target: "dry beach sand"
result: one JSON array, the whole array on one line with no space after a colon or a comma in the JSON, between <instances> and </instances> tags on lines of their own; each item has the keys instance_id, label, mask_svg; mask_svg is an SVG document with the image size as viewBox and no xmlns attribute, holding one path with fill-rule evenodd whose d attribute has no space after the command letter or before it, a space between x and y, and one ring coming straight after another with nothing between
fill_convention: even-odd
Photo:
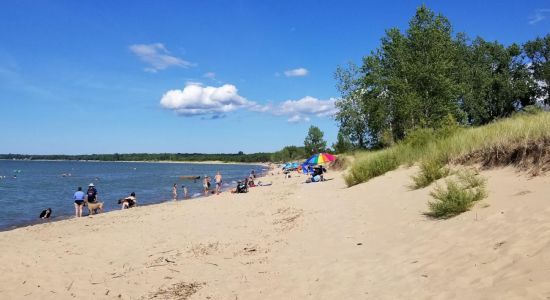
<instances>
[{"instance_id":1,"label":"dry beach sand","mask_svg":"<svg viewBox=\"0 0 550 300\"><path fill-rule=\"evenodd\" d=\"M407 188L417 168L403 168L352 188L346 188L340 172L329 172L326 177L334 179L323 183L303 184L305 176L286 179L281 175L264 177L261 181L273 181L273 186L252 188L248 194L223 194L202 199L162 204L27 227L0 233L0 299L468 299L549 299L550 290L550 178L543 176L531 178L508 168L481 172L488 180L489 197L477 204L471 211L448 220L432 220L424 216L431 187L414 191Z\"/></svg>"}]
</instances>

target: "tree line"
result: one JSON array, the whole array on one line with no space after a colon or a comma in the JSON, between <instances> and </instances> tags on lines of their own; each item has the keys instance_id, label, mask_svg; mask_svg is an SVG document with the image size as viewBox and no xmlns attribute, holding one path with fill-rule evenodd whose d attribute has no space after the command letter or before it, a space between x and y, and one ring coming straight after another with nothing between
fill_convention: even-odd
<instances>
[{"instance_id":1,"label":"tree line","mask_svg":"<svg viewBox=\"0 0 550 300\"><path fill-rule=\"evenodd\" d=\"M407 29L403 32L396 28L387 30L378 48L363 58L361 66L353 64L336 68L335 77L342 98L335 103L338 110L335 118L339 126L339 134L334 147L337 152L343 152L355 148L374 148L388 146L407 137L412 132L420 128L438 129L453 124L465 126L474 126L486 124L496 119L507 117L518 111L537 106L549 105L550 71L550 34L527 42L522 45L516 43L506 46L496 41L487 41L480 37L472 39L463 33L454 33L450 22L445 16L435 13L425 6L418 8Z\"/></svg>"},{"instance_id":2,"label":"tree line","mask_svg":"<svg viewBox=\"0 0 550 300\"><path fill-rule=\"evenodd\" d=\"M71 155L38 155L16 154L0 154L0 159L37 160L70 160L93 161L187 161L191 162L210 161L235 162L251 163L276 162L285 162L302 160L316 153L331 151L327 147L326 142L323 138L323 133L317 126L311 126L305 139L303 147L297 146L287 146L280 150L275 152L263 152L246 154L241 151L235 154L214 154L192 153L141 153L119 154L121 153L107 154Z\"/></svg>"},{"instance_id":3,"label":"tree line","mask_svg":"<svg viewBox=\"0 0 550 300\"><path fill-rule=\"evenodd\" d=\"M0 159L16 159L39 160L75 160L108 161L188 161L192 162L209 161L236 162L252 163L257 162L267 162L271 160L272 153L263 152L257 153L245 154L242 152L234 154L213 154L191 153L139 153L121 154L117 153L111 154L68 155L36 155L14 154L0 154Z\"/></svg>"}]
</instances>

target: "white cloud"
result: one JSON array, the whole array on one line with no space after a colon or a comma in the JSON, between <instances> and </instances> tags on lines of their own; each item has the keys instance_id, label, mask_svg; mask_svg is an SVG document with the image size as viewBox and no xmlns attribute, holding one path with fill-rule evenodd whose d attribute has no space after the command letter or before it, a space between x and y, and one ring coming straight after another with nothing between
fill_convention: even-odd
<instances>
[{"instance_id":1,"label":"white cloud","mask_svg":"<svg viewBox=\"0 0 550 300\"><path fill-rule=\"evenodd\" d=\"M332 98L328 100L320 100L311 96L307 96L298 100L288 100L282 103L278 109L278 113L283 114L315 115L319 117L331 116L336 113L335 103L336 99Z\"/></svg>"},{"instance_id":2,"label":"white cloud","mask_svg":"<svg viewBox=\"0 0 550 300\"><path fill-rule=\"evenodd\" d=\"M309 71L307 69L303 68L298 68L296 69L284 71L285 76L288 77L302 77L308 75Z\"/></svg>"},{"instance_id":3,"label":"white cloud","mask_svg":"<svg viewBox=\"0 0 550 300\"><path fill-rule=\"evenodd\" d=\"M145 71L152 72L156 73L157 71L165 69L171 67L177 67L188 68L196 65L175 56L170 55L169 51L166 48L162 43L156 43L154 44L136 44L129 46L130 51L131 51L141 60L149 65L151 67L145 68Z\"/></svg>"},{"instance_id":4,"label":"white cloud","mask_svg":"<svg viewBox=\"0 0 550 300\"><path fill-rule=\"evenodd\" d=\"M529 17L529 19L528 23L531 25L533 25L537 23L546 19L548 14L550 14L550 9L547 8L543 9L536 9L533 15Z\"/></svg>"},{"instance_id":5,"label":"white cloud","mask_svg":"<svg viewBox=\"0 0 550 300\"><path fill-rule=\"evenodd\" d=\"M240 108L245 108L254 107L256 104L239 95L236 86L229 84L225 84L219 87L208 86L204 87L196 84L188 84L181 90L170 90L163 95L160 101L161 106L174 111L178 114L184 116L210 115L214 118L222 117L226 113L234 111Z\"/></svg>"},{"instance_id":6,"label":"white cloud","mask_svg":"<svg viewBox=\"0 0 550 300\"><path fill-rule=\"evenodd\" d=\"M202 75L204 76L202 77L210 79L215 79L216 75L214 72L208 72Z\"/></svg>"},{"instance_id":7,"label":"white cloud","mask_svg":"<svg viewBox=\"0 0 550 300\"><path fill-rule=\"evenodd\" d=\"M254 106L250 108L250 110L260 112L267 112L279 116L289 116L288 122L292 123L303 122L308 122L312 116L323 117L332 117L337 111L335 107L335 103L336 99L332 98L325 100L320 100L309 95L298 100L287 100L280 104L275 106L271 104L263 105L254 104Z\"/></svg>"},{"instance_id":8,"label":"white cloud","mask_svg":"<svg viewBox=\"0 0 550 300\"><path fill-rule=\"evenodd\" d=\"M287 120L290 123L309 122L311 118L303 116L299 115L295 115L291 117Z\"/></svg>"},{"instance_id":9,"label":"white cloud","mask_svg":"<svg viewBox=\"0 0 550 300\"><path fill-rule=\"evenodd\" d=\"M337 111L335 107L335 99L322 100L309 96L304 97L298 100L287 100L281 103L275 104L271 103L265 104L259 104L244 97L238 94L238 89L233 84L225 84L218 87L210 86L206 86L196 83L187 83L183 90L177 89L167 91L160 100L160 104L163 108L171 110L182 116L201 116L205 119L209 118L213 119L225 117L227 113L242 109L258 113L267 113L275 116L286 117L288 122L292 123L305 122L309 122L312 117L332 117Z\"/></svg>"}]
</instances>

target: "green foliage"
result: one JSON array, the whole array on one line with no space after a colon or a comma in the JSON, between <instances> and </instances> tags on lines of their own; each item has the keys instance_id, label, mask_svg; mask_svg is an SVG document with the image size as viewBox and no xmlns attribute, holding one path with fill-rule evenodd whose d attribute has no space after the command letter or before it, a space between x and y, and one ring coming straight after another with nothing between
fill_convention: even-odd
<instances>
[{"instance_id":1,"label":"green foliage","mask_svg":"<svg viewBox=\"0 0 550 300\"><path fill-rule=\"evenodd\" d=\"M281 150L276 152L271 155L271 161L276 162L286 162L299 160L304 159L306 158L306 154L304 148L304 147L291 146L287 146L282 149Z\"/></svg>"},{"instance_id":2,"label":"green foliage","mask_svg":"<svg viewBox=\"0 0 550 300\"><path fill-rule=\"evenodd\" d=\"M309 129L306 137L304 141L304 148L307 155L311 155L317 153L326 152L326 146L327 144L325 140L323 140L323 132L317 127L312 125Z\"/></svg>"},{"instance_id":3,"label":"green foliage","mask_svg":"<svg viewBox=\"0 0 550 300\"><path fill-rule=\"evenodd\" d=\"M420 164L420 171L417 175L412 177L414 183L413 188L417 189L426 187L436 180L443 178L449 175L450 171L444 164L441 160L433 159L427 159Z\"/></svg>"},{"instance_id":4,"label":"green foliage","mask_svg":"<svg viewBox=\"0 0 550 300\"><path fill-rule=\"evenodd\" d=\"M446 187L438 186L429 194L436 200L432 202L428 202L429 211L427 214L435 218L449 218L469 210L475 202L485 198L487 195L485 187L486 183L484 179L472 172L461 172L456 180L447 180Z\"/></svg>"},{"instance_id":5,"label":"green foliage","mask_svg":"<svg viewBox=\"0 0 550 300\"><path fill-rule=\"evenodd\" d=\"M366 157L362 158L355 162L345 178L346 184L350 186L366 181L395 169L400 165L400 161L393 151L383 150L369 153Z\"/></svg>"},{"instance_id":6,"label":"green foliage","mask_svg":"<svg viewBox=\"0 0 550 300\"><path fill-rule=\"evenodd\" d=\"M463 109L467 117L467 123L475 125L485 124L495 119L510 116L518 107L522 107L535 103L535 84L525 62L520 56L520 51L518 46L514 44L508 47L496 42L488 42L478 37L469 47L463 58L465 62L462 79L465 87L463 95Z\"/></svg>"},{"instance_id":7,"label":"green foliage","mask_svg":"<svg viewBox=\"0 0 550 300\"><path fill-rule=\"evenodd\" d=\"M339 130L337 137L337 142L333 144L333 148L335 152L337 154L349 152L353 150L354 146L350 140L349 137L344 134L340 131Z\"/></svg>"},{"instance_id":8,"label":"green foliage","mask_svg":"<svg viewBox=\"0 0 550 300\"><path fill-rule=\"evenodd\" d=\"M527 57L530 61L530 65L529 68L533 75L534 79L542 83L541 85L537 85L537 95L542 98L545 104L550 104L550 34L543 37L539 37L532 41L528 41L524 46L524 50Z\"/></svg>"},{"instance_id":9,"label":"green foliage","mask_svg":"<svg viewBox=\"0 0 550 300\"><path fill-rule=\"evenodd\" d=\"M521 109L536 102L537 97L545 97L548 103L548 88L550 84L550 35L525 44L523 53L520 46L513 44L507 47L497 42L488 42L479 37L472 41L463 33L455 34L448 19L433 12L425 6L420 6L404 31L395 28L389 29L381 40L379 48L364 57L362 66L351 65L338 68L335 75L341 98L336 103L337 112L336 119L342 132L359 148L371 148L386 147L409 137L410 133L420 129L433 129L438 137L449 135L462 126L487 124L497 119L509 116ZM545 83L542 87L536 84L535 80Z\"/></svg>"}]
</instances>

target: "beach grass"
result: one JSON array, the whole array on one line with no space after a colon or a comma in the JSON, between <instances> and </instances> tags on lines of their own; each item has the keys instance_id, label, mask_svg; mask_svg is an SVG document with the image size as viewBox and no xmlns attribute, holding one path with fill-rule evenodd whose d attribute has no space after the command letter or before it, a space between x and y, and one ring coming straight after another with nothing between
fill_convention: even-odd
<instances>
[{"instance_id":1,"label":"beach grass","mask_svg":"<svg viewBox=\"0 0 550 300\"><path fill-rule=\"evenodd\" d=\"M487 196L485 179L472 171L462 171L457 174L455 179L446 180L446 186L442 186L438 184L434 190L429 194L436 200L428 202L429 212L425 213L430 217L444 219L452 217L469 210L475 202L479 201Z\"/></svg>"},{"instance_id":2,"label":"beach grass","mask_svg":"<svg viewBox=\"0 0 550 300\"><path fill-rule=\"evenodd\" d=\"M438 160L428 159L420 163L420 170L418 174L412 177L413 182L412 189L418 189L423 188L429 186L433 182L437 180L445 177L450 174L450 169L444 165L444 161Z\"/></svg>"},{"instance_id":3,"label":"beach grass","mask_svg":"<svg viewBox=\"0 0 550 300\"><path fill-rule=\"evenodd\" d=\"M430 130L422 129L402 142L383 150L359 152L355 154L354 162L345 176L346 185L352 186L369 180L397 168L401 165L412 165L420 163L421 172L413 178L415 186L422 187L446 175L444 166L450 163L462 164L469 163L479 163L487 167L512 164L518 167L528 169L535 173L546 170L550 154L547 150L550 145L550 112L540 112L538 113L519 113L509 118L503 119L484 126L467 128L458 128L442 135Z\"/></svg>"}]
</instances>

